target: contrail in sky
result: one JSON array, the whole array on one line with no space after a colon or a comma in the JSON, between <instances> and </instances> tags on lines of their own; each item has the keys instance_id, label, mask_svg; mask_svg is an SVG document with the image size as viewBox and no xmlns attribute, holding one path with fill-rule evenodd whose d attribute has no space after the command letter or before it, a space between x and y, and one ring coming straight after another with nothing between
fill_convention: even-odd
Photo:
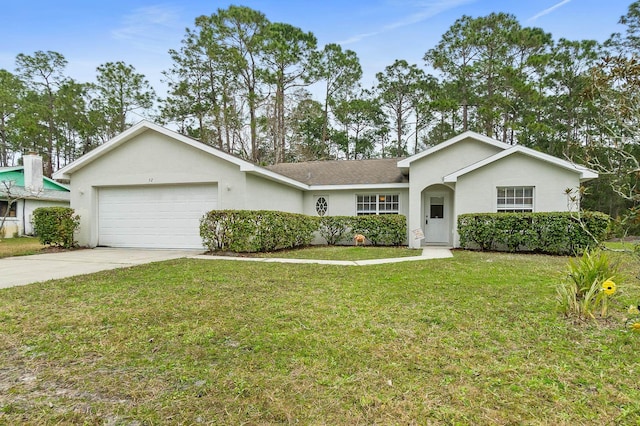
<instances>
[{"instance_id":1,"label":"contrail in sky","mask_svg":"<svg viewBox=\"0 0 640 426\"><path fill-rule=\"evenodd\" d=\"M541 17L550 13L556 9L570 2L572 0L563 0L558 3L546 9L545 9L532 17L527 20L529 21L534 21Z\"/></svg>"},{"instance_id":2,"label":"contrail in sky","mask_svg":"<svg viewBox=\"0 0 640 426\"><path fill-rule=\"evenodd\" d=\"M362 40L362 39L377 35L399 28L414 24L425 20L441 13L447 10L469 3L476 1L474 0L443 0L445 1L427 2L422 9L400 20L388 24L377 30L371 32L358 34L344 40L337 42L340 44L351 44Z\"/></svg>"}]
</instances>

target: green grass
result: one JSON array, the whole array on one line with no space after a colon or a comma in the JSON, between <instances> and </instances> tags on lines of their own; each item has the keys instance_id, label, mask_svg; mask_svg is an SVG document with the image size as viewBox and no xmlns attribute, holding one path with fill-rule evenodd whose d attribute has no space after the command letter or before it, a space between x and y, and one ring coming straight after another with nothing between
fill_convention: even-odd
<instances>
[{"instance_id":1,"label":"green grass","mask_svg":"<svg viewBox=\"0 0 640 426\"><path fill-rule=\"evenodd\" d=\"M631 242L629 241L609 241L604 243L604 246L609 249L616 250L624 250L633 251L638 244L640 244L640 241Z\"/></svg>"},{"instance_id":2,"label":"green grass","mask_svg":"<svg viewBox=\"0 0 640 426\"><path fill-rule=\"evenodd\" d=\"M37 238L27 237L20 237L18 238L12 238L0 239L0 258L15 256L29 255L37 253L43 249L44 247Z\"/></svg>"},{"instance_id":3,"label":"green grass","mask_svg":"<svg viewBox=\"0 0 640 426\"><path fill-rule=\"evenodd\" d=\"M418 256L422 255L422 249L410 249L406 247L391 247L335 246L312 246L307 248L292 250L285 250L268 253L257 253L256 257L283 258L306 259L339 260L347 260L351 261L375 259L394 258Z\"/></svg>"},{"instance_id":4,"label":"green grass","mask_svg":"<svg viewBox=\"0 0 640 426\"><path fill-rule=\"evenodd\" d=\"M319 425L422 424L638 424L640 420L640 336L623 329L626 304L640 301L640 284L633 277L640 269L636 259L624 257L623 270L627 274L610 306L613 317L608 323L578 325L566 321L555 312L555 286L565 276L566 257L480 253L456 251L454 258L364 267L283 264L184 259L9 289L0 291L0 424L315 424Z\"/></svg>"}]
</instances>

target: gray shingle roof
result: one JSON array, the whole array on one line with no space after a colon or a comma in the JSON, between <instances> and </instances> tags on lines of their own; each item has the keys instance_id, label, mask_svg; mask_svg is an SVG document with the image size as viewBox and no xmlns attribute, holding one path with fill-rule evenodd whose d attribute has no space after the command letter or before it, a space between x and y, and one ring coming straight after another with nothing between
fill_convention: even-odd
<instances>
[{"instance_id":1,"label":"gray shingle roof","mask_svg":"<svg viewBox=\"0 0 640 426\"><path fill-rule=\"evenodd\" d=\"M295 163L282 163L266 167L267 169L308 185L336 185L402 183L408 182L408 178L396 165L401 158L391 158L389 159L357 160L341 160L315 161Z\"/></svg>"}]
</instances>

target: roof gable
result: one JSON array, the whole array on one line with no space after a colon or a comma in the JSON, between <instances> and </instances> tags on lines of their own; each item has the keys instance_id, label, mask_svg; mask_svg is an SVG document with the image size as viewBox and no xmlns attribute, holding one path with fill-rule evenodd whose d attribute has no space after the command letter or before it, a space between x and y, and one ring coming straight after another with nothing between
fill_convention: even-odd
<instances>
[{"instance_id":1,"label":"roof gable","mask_svg":"<svg viewBox=\"0 0 640 426\"><path fill-rule=\"evenodd\" d=\"M177 142L184 144L239 166L240 170L246 172L262 176L264 178L271 180L301 189L306 189L306 185L284 176L278 174L222 151L207 145L189 137L163 127L146 120L143 120L112 139L54 173L55 179L70 179L73 173L90 164L102 156L124 144L146 131L153 131L166 136Z\"/></svg>"},{"instance_id":2,"label":"roof gable","mask_svg":"<svg viewBox=\"0 0 640 426\"><path fill-rule=\"evenodd\" d=\"M461 169L444 177L442 182L449 183L455 183L459 177L486 166L514 154L519 153L538 160L546 162L567 170L580 174L581 181L597 178L598 176L597 172L580 165L575 164L551 155L547 154L519 145L515 145L492 156Z\"/></svg>"},{"instance_id":3,"label":"roof gable","mask_svg":"<svg viewBox=\"0 0 640 426\"><path fill-rule=\"evenodd\" d=\"M418 160L442 150L467 139L472 139L504 150L513 146L511 145L472 131L466 131L452 138L430 148L398 162L398 167L403 168L409 168L412 163Z\"/></svg>"},{"instance_id":4,"label":"roof gable","mask_svg":"<svg viewBox=\"0 0 640 426\"><path fill-rule=\"evenodd\" d=\"M151 130L169 137L175 140L212 154L238 165L245 162L223 151L213 152L215 149L188 137L143 119L142 121L133 126L86 154L54 173L55 178L69 179L71 174L88 165L102 156L131 140L146 131Z\"/></svg>"}]
</instances>

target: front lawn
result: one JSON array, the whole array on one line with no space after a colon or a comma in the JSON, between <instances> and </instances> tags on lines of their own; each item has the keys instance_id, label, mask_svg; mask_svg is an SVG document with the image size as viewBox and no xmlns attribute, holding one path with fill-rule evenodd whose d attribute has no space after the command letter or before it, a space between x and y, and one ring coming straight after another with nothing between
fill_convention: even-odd
<instances>
[{"instance_id":1,"label":"front lawn","mask_svg":"<svg viewBox=\"0 0 640 426\"><path fill-rule=\"evenodd\" d=\"M44 246L40 242L38 238L28 237L21 237L17 238L12 238L0 239L0 258L15 256L29 255L37 253L42 250Z\"/></svg>"},{"instance_id":2,"label":"front lawn","mask_svg":"<svg viewBox=\"0 0 640 426\"><path fill-rule=\"evenodd\" d=\"M329 424L333 425L408 424L638 424L640 420L640 334L632 334L622 327L627 304L640 302L640 285L631 272L608 307L615 317L607 324L573 325L555 314L555 285L563 276L567 258L455 251L455 258L359 267L181 259L0 291L0 424ZM624 270L638 273L638 261L626 256Z\"/></svg>"},{"instance_id":3,"label":"front lawn","mask_svg":"<svg viewBox=\"0 0 640 426\"><path fill-rule=\"evenodd\" d=\"M375 259L395 258L419 256L422 254L422 249L412 249L405 247L340 246L311 246L306 248L291 250L285 250L267 253L256 253L256 257L281 258L306 259L339 260L346 260L353 261Z\"/></svg>"}]
</instances>

